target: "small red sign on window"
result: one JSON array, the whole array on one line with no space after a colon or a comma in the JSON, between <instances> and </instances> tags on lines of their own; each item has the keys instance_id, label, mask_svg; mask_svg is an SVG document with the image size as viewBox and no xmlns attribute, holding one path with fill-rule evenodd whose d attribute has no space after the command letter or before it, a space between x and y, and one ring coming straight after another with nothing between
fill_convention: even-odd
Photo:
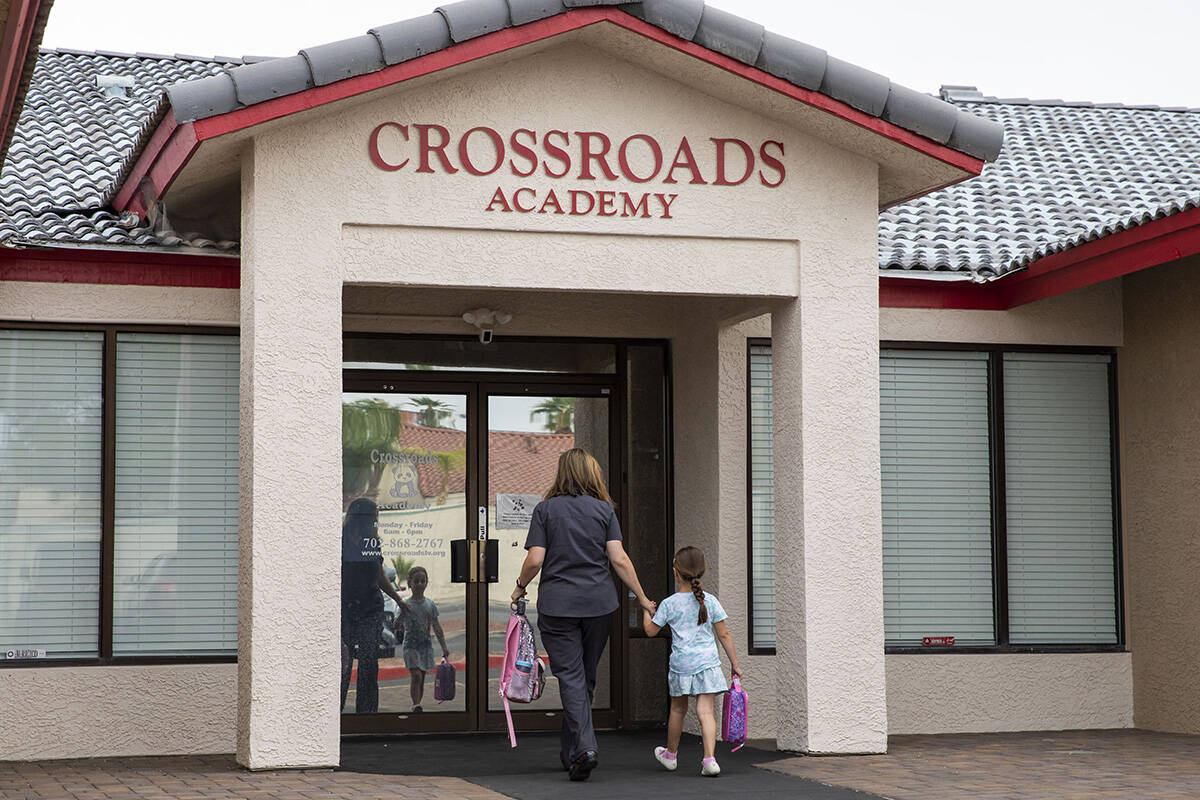
<instances>
[{"instance_id":1,"label":"small red sign on window","mask_svg":"<svg viewBox=\"0 0 1200 800\"><path fill-rule=\"evenodd\" d=\"M955 644L955 638L952 636L931 636L922 638L922 646L951 646Z\"/></svg>"}]
</instances>

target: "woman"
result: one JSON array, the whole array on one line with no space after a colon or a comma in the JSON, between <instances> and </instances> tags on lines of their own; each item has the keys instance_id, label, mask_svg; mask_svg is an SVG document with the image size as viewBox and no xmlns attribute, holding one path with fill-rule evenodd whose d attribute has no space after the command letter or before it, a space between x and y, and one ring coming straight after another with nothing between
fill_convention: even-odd
<instances>
[{"instance_id":1,"label":"woman","mask_svg":"<svg viewBox=\"0 0 1200 800\"><path fill-rule=\"evenodd\" d=\"M622 545L619 523L598 462L584 450L575 448L560 454L556 481L533 511L525 547L528 552L511 597L514 603L525 595L529 582L541 571L538 595L538 625L554 676L558 679L563 715L560 758L572 781L586 780L599 761L591 711L598 664L609 636L613 612L620 606L610 571L610 566L636 597L641 608L653 614L657 606L644 594L632 563Z\"/></svg>"},{"instance_id":2,"label":"woman","mask_svg":"<svg viewBox=\"0 0 1200 800\"><path fill-rule=\"evenodd\" d=\"M383 591L398 604L403 601L385 573L378 531L378 508L375 502L366 498L358 498L351 503L346 513L342 535L341 615L342 659L341 684L341 706L345 707L354 657L359 661L355 706L356 713L371 713L378 711L378 660L384 622Z\"/></svg>"}]
</instances>

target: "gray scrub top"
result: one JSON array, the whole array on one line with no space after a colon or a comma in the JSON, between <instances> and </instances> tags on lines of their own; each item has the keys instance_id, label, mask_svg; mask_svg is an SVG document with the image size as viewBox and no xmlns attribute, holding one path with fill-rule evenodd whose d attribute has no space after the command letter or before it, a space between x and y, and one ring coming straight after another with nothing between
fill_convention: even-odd
<instances>
[{"instance_id":1,"label":"gray scrub top","mask_svg":"<svg viewBox=\"0 0 1200 800\"><path fill-rule=\"evenodd\" d=\"M564 617L593 617L611 613L618 608L619 600L611 574L606 549L607 541L620 541L622 536L614 508L608 503L587 495L573 496L563 495L544 500L534 508L525 548L539 546L547 548L539 585L537 607L540 614Z\"/></svg>"}]
</instances>

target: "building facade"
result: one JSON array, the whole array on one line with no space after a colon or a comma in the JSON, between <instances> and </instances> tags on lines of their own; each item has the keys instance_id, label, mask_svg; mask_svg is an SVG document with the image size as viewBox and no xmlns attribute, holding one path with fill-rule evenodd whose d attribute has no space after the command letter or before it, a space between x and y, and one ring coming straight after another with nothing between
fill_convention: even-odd
<instances>
[{"instance_id":1,"label":"building facade","mask_svg":"<svg viewBox=\"0 0 1200 800\"><path fill-rule=\"evenodd\" d=\"M698 2L532 4L471 0L286 59L248 63L43 51L5 164L0 336L4 357L5 558L0 696L16 724L0 740L7 759L234 751L247 768L336 765L342 734L501 729L495 689L499 640L531 506L549 482L558 451L583 445L605 465L633 560L650 595L669 593L672 550L693 543L709 554L705 584L727 608L755 703L754 735L808 753L884 753L888 734L1122 727L1193 731L1187 572L1193 370L1183 349L1195 302L1188 278L1193 211L1099 162L1161 123L1183 142L1194 126L1187 112L1022 105L953 89L934 99ZM434 601L457 692L439 705L418 674L423 636L396 607L368 654L343 635L347 510L361 500L378 509L378 546L397 583ZM597 688L596 720L614 728L661 723L667 643L646 637L623 607ZM1136 163L1150 185L1179 164L1146 148ZM1107 150L1087 137L1116 116L1132 131ZM517 726L557 726L553 690ZM86 718L64 713L81 696L99 704Z\"/></svg>"}]
</instances>

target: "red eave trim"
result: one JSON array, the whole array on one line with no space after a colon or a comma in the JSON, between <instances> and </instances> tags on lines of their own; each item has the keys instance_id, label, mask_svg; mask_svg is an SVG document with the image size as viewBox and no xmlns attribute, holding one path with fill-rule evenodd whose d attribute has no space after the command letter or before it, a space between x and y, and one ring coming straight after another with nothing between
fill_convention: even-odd
<instances>
[{"instance_id":1,"label":"red eave trim","mask_svg":"<svg viewBox=\"0 0 1200 800\"><path fill-rule=\"evenodd\" d=\"M16 103L26 59L43 0L12 0L9 6L7 21L0 39L0 152L4 151L6 144L3 140L15 115L19 113Z\"/></svg>"},{"instance_id":2,"label":"red eave trim","mask_svg":"<svg viewBox=\"0 0 1200 800\"><path fill-rule=\"evenodd\" d=\"M1200 253L1200 207L1156 220L1038 259L1024 270L983 285L964 282L924 281L917 279L880 277L880 305L884 307L1006 310Z\"/></svg>"},{"instance_id":3,"label":"red eave trim","mask_svg":"<svg viewBox=\"0 0 1200 800\"><path fill-rule=\"evenodd\" d=\"M200 142L346 98L416 78L602 22L614 24L898 142L974 176L980 173L985 162L856 109L828 96L802 88L750 66L673 35L612 7L596 7L571 10L553 17L488 34L379 71L314 88L180 126L190 128L196 142L190 147L163 147L174 133L157 130L150 141L158 140L157 151L148 146L125 181L113 204L119 211L136 210L137 189L148 175L153 182L156 196L161 196L174 177L180 172ZM159 125L175 126L174 116Z\"/></svg>"},{"instance_id":4,"label":"red eave trim","mask_svg":"<svg viewBox=\"0 0 1200 800\"><path fill-rule=\"evenodd\" d=\"M69 248L57 250L0 250L0 281L18 281L214 288L240 288L240 260L236 258L162 253L120 252Z\"/></svg>"}]
</instances>

